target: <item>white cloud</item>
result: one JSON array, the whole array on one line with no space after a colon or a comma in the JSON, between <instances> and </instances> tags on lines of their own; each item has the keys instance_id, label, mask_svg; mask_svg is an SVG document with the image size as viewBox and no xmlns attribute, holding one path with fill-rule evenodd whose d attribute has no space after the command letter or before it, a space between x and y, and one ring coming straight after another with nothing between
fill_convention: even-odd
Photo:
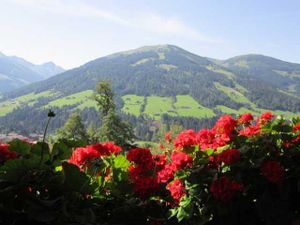
<instances>
[{"instance_id":1,"label":"white cloud","mask_svg":"<svg viewBox=\"0 0 300 225\"><path fill-rule=\"evenodd\" d=\"M42 10L54 13L65 15L81 17L100 18L108 20L119 24L124 24L125 26L127 22L121 18L110 12L105 10L100 9L86 3L74 0L73 1L59 0L10 0L10 1L20 5L29 7L34 8L38 10Z\"/></svg>"},{"instance_id":2,"label":"white cloud","mask_svg":"<svg viewBox=\"0 0 300 225\"><path fill-rule=\"evenodd\" d=\"M181 20L180 19L167 17L153 13L141 13L137 14L131 13L130 18L124 17L119 16L114 13L104 9L102 9L98 6L93 5L82 2L84 1L68 0L10 0L20 5L32 7L36 8L39 10L45 10L50 12L55 13L72 16L80 17L104 19L111 22L134 29L152 33L156 35L167 36L175 36L181 38L198 41L210 43L222 43L222 40L209 37L205 36L196 29L188 25Z\"/></svg>"},{"instance_id":3,"label":"white cloud","mask_svg":"<svg viewBox=\"0 0 300 225\"><path fill-rule=\"evenodd\" d=\"M165 35L174 36L182 38L211 43L220 43L223 41L221 40L220 40L208 37L202 34L197 30L189 26L183 22L183 21L176 18L170 18L161 16L157 14L149 13L147 14L141 15L137 18L134 20L136 21L135 26L146 31L161 35Z\"/></svg>"}]
</instances>

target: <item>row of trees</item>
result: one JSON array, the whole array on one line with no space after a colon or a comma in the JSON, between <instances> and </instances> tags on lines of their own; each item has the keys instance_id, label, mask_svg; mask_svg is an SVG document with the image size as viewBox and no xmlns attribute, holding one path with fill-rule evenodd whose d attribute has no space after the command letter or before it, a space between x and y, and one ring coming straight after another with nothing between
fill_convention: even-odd
<instances>
[{"instance_id":1,"label":"row of trees","mask_svg":"<svg viewBox=\"0 0 300 225\"><path fill-rule=\"evenodd\" d=\"M133 143L134 137L134 133L132 128L130 124L122 120L116 111L116 106L114 100L114 94L112 90L111 83L106 81L101 82L97 83L96 90L93 97L97 104L99 108L99 114L101 122L101 126L97 127L94 123L90 123L86 130L80 115L78 112L73 112L63 126L56 131L55 135L51 137L52 141L55 141L63 139L74 140L79 140L83 141L87 143L95 143L99 141L113 141L114 143L123 147L130 147Z\"/></svg>"}]
</instances>

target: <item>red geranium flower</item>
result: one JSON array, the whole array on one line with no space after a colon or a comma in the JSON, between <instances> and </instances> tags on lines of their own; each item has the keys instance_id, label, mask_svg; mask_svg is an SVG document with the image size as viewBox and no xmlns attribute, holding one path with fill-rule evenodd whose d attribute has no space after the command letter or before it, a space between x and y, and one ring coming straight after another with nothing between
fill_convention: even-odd
<instances>
[{"instance_id":1,"label":"red geranium flower","mask_svg":"<svg viewBox=\"0 0 300 225\"><path fill-rule=\"evenodd\" d=\"M146 169L153 169L155 164L154 165L154 160L153 160L151 152L149 149L141 148L133 148L135 149L130 149L127 155L127 159L132 162L133 162L138 165L142 166Z\"/></svg>"},{"instance_id":2,"label":"red geranium flower","mask_svg":"<svg viewBox=\"0 0 300 225\"><path fill-rule=\"evenodd\" d=\"M14 152L9 150L9 145L7 144L0 144L0 165L9 160L17 158L17 154Z\"/></svg>"},{"instance_id":3,"label":"red geranium flower","mask_svg":"<svg viewBox=\"0 0 300 225\"><path fill-rule=\"evenodd\" d=\"M207 129L203 129L199 131L197 135L197 139L200 146L201 150L206 150L208 148L217 149L218 145L215 141L215 131Z\"/></svg>"},{"instance_id":4,"label":"red geranium flower","mask_svg":"<svg viewBox=\"0 0 300 225\"><path fill-rule=\"evenodd\" d=\"M240 159L240 151L239 151L236 149L228 149L223 151L219 154L217 156L218 161L220 161L224 163L226 165L230 165L235 163L239 161Z\"/></svg>"},{"instance_id":5,"label":"red geranium flower","mask_svg":"<svg viewBox=\"0 0 300 225\"><path fill-rule=\"evenodd\" d=\"M215 130L217 134L225 134L227 136L231 136L233 131L234 131L237 124L237 121L234 119L229 115L224 115L220 117L216 123L213 129Z\"/></svg>"},{"instance_id":6,"label":"red geranium flower","mask_svg":"<svg viewBox=\"0 0 300 225\"><path fill-rule=\"evenodd\" d=\"M89 145L85 147L79 147L74 150L68 162L76 165L81 168L90 166L93 161L102 156L107 156L121 152L121 147L117 146L110 142L106 142L102 143L98 143L94 145Z\"/></svg>"},{"instance_id":7,"label":"red geranium flower","mask_svg":"<svg viewBox=\"0 0 300 225\"><path fill-rule=\"evenodd\" d=\"M284 177L284 167L278 161L270 160L271 161L267 161L262 164L261 169L262 175L269 181L276 184L280 184L283 181Z\"/></svg>"},{"instance_id":8,"label":"red geranium flower","mask_svg":"<svg viewBox=\"0 0 300 225\"><path fill-rule=\"evenodd\" d=\"M250 113L246 113L241 115L240 114L240 118L239 116L238 122L242 124L246 124L252 121L253 119L253 115Z\"/></svg>"},{"instance_id":9,"label":"red geranium flower","mask_svg":"<svg viewBox=\"0 0 300 225\"><path fill-rule=\"evenodd\" d=\"M178 134L174 141L174 144L175 148L179 149L183 149L183 148L192 146L197 145L197 139L196 134L194 130L190 129L191 130L186 130Z\"/></svg>"},{"instance_id":10,"label":"red geranium flower","mask_svg":"<svg viewBox=\"0 0 300 225\"><path fill-rule=\"evenodd\" d=\"M172 162L176 167L178 169L182 169L186 167L190 167L192 163L192 159L193 160L191 156L183 152L180 152L176 151L172 153L171 158Z\"/></svg>"},{"instance_id":11,"label":"red geranium flower","mask_svg":"<svg viewBox=\"0 0 300 225\"><path fill-rule=\"evenodd\" d=\"M239 131L239 135L249 137L254 136L260 133L260 126L258 125L251 125Z\"/></svg>"},{"instance_id":12,"label":"red geranium flower","mask_svg":"<svg viewBox=\"0 0 300 225\"><path fill-rule=\"evenodd\" d=\"M163 154L155 154L157 155L153 155L153 157L152 157L157 168L160 169L166 164L166 156Z\"/></svg>"},{"instance_id":13,"label":"red geranium flower","mask_svg":"<svg viewBox=\"0 0 300 225\"><path fill-rule=\"evenodd\" d=\"M78 147L73 152L68 162L73 164L76 165L81 168L83 167L90 166L92 162L93 161L101 156L100 151L99 153L96 149L92 148Z\"/></svg>"},{"instance_id":14,"label":"red geranium flower","mask_svg":"<svg viewBox=\"0 0 300 225\"><path fill-rule=\"evenodd\" d=\"M293 127L293 131L295 132L300 131L300 122L296 123Z\"/></svg>"},{"instance_id":15,"label":"red geranium flower","mask_svg":"<svg viewBox=\"0 0 300 225\"><path fill-rule=\"evenodd\" d=\"M221 117L220 117L211 131L215 133L215 137L213 143L214 143L213 148L215 149L218 147L220 147L225 145L230 141L234 134L234 131L236 127L237 123L237 121L233 119L230 115L225 115Z\"/></svg>"},{"instance_id":16,"label":"red geranium flower","mask_svg":"<svg viewBox=\"0 0 300 225\"><path fill-rule=\"evenodd\" d=\"M157 194L159 190L159 186L158 182L156 178L151 176L138 176L133 182L133 190L134 192L139 198L144 199L149 198L147 197L153 196Z\"/></svg>"},{"instance_id":17,"label":"red geranium flower","mask_svg":"<svg viewBox=\"0 0 300 225\"><path fill-rule=\"evenodd\" d=\"M213 195L215 199L227 202L228 200L229 202L237 191L242 192L244 189L243 185L239 183L234 181L230 181L228 178L223 176L223 177L220 178L216 180L211 184L210 191Z\"/></svg>"},{"instance_id":18,"label":"red geranium flower","mask_svg":"<svg viewBox=\"0 0 300 225\"><path fill-rule=\"evenodd\" d=\"M121 147L116 145L111 142L106 142L102 143L98 143L94 145L89 145L85 148L90 149L91 149L91 151L95 150L98 151L101 156L108 156L113 154L117 154L121 152Z\"/></svg>"},{"instance_id":19,"label":"red geranium flower","mask_svg":"<svg viewBox=\"0 0 300 225\"><path fill-rule=\"evenodd\" d=\"M178 202L179 204L181 198L186 195L186 191L184 186L181 180L179 179L177 179L167 185L167 190L169 190L171 194L171 195L178 205Z\"/></svg>"},{"instance_id":20,"label":"red geranium flower","mask_svg":"<svg viewBox=\"0 0 300 225\"><path fill-rule=\"evenodd\" d=\"M176 166L174 164L170 163L171 164L167 164L157 173L158 181L161 183L166 183L171 179L173 179L175 171L176 171Z\"/></svg>"},{"instance_id":21,"label":"red geranium flower","mask_svg":"<svg viewBox=\"0 0 300 225\"><path fill-rule=\"evenodd\" d=\"M266 112L262 114L260 114L262 115L258 118L257 123L261 125L262 125L271 120L274 116L271 112Z\"/></svg>"}]
</instances>

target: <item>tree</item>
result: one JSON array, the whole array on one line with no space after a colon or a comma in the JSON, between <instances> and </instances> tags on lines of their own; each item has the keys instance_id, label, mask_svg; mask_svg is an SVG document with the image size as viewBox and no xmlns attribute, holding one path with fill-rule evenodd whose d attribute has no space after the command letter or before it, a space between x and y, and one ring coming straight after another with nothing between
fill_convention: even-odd
<instances>
[{"instance_id":1,"label":"tree","mask_svg":"<svg viewBox=\"0 0 300 225\"><path fill-rule=\"evenodd\" d=\"M58 139L79 140L86 141L88 140L86 132L79 113L75 112L70 115L68 119L62 127L57 130L55 135L57 140Z\"/></svg>"},{"instance_id":2,"label":"tree","mask_svg":"<svg viewBox=\"0 0 300 225\"><path fill-rule=\"evenodd\" d=\"M102 81L97 83L96 90L94 97L99 107L102 124L99 130L99 141L113 141L114 143L123 147L127 147L132 145L134 139L134 135L133 130L130 124L124 121L117 115L115 103L113 98L114 94L112 90L111 83L106 81Z\"/></svg>"},{"instance_id":3,"label":"tree","mask_svg":"<svg viewBox=\"0 0 300 225\"><path fill-rule=\"evenodd\" d=\"M90 123L88 127L86 133L87 131L87 135L88 137L89 143L93 143L92 144L96 143L98 139L97 134L97 129L95 123Z\"/></svg>"},{"instance_id":4,"label":"tree","mask_svg":"<svg viewBox=\"0 0 300 225\"><path fill-rule=\"evenodd\" d=\"M114 94L112 90L111 83L107 81L101 81L103 82L98 82L96 86L96 91L94 95L94 98L98 104L98 105L100 108L101 113L102 117L104 117L108 115L110 111L113 111L114 112L116 107L115 104L113 97L114 97Z\"/></svg>"}]
</instances>

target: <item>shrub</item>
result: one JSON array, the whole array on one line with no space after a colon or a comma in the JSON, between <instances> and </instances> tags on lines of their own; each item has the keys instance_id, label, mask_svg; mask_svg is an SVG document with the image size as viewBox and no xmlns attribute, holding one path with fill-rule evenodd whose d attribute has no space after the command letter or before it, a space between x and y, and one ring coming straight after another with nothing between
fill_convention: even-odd
<instances>
[{"instance_id":1,"label":"shrub","mask_svg":"<svg viewBox=\"0 0 300 225\"><path fill-rule=\"evenodd\" d=\"M204 129L198 132L191 130L184 131L172 140L170 134L166 136L167 141L161 149L161 154L152 155L150 149L135 148L125 152L119 147L110 142L81 146L79 142L69 141L62 141L53 145L51 149L43 142L32 144L17 139L6 145L0 144L0 223L7 224L126 224L202 224L210 225L259 224L290 224L297 219L300 208L299 202L300 162L300 119L287 120L282 117L276 117L268 111L255 120L251 114L245 114L236 119L228 115L221 116L212 129Z\"/></svg>"}]
</instances>

